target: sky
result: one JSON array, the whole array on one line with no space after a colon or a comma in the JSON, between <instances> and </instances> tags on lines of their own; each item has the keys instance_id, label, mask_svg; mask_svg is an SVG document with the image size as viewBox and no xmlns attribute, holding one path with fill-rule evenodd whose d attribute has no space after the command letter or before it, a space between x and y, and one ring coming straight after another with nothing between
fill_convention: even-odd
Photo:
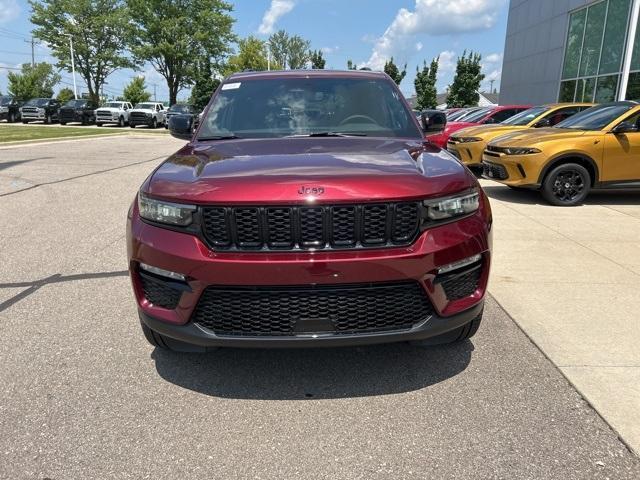
<instances>
[{"instance_id":1,"label":"sky","mask_svg":"<svg viewBox=\"0 0 640 480\"><path fill-rule=\"evenodd\" d=\"M414 93L413 81L417 67L439 55L438 92L443 92L453 79L457 57L465 50L473 50L482 54L483 72L486 76L480 90L489 91L491 79L495 89L499 90L502 60L507 20L508 0L228 0L234 7L232 14L235 19L234 32L241 38L252 34L264 40L273 32L283 28L290 34L297 34L310 41L312 49L322 49L327 62L326 68L345 69L349 58L359 67L366 66L376 70L382 69L386 59L393 57L397 65L407 64L407 75L400 86L406 96ZM31 61L31 40L30 6L26 0L0 0L0 92L7 92L7 68L14 68ZM137 71L121 70L108 77L105 93L115 96L120 95L125 85L136 75L145 75L149 92L155 92L158 100L168 99L168 93L164 79L148 65ZM56 63L45 45L35 44L35 60ZM64 71L59 88L73 85L71 74ZM84 89L82 80L77 76L79 94ZM179 94L179 99L187 99L189 92L185 90Z\"/></svg>"}]
</instances>

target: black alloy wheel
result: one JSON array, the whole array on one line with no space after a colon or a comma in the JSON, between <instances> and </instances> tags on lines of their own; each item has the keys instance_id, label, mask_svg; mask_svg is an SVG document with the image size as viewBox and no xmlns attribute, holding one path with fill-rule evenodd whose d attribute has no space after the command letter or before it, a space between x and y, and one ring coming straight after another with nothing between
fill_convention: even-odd
<instances>
[{"instance_id":1,"label":"black alloy wheel","mask_svg":"<svg viewBox=\"0 0 640 480\"><path fill-rule=\"evenodd\" d=\"M591 184L591 177L588 171L582 165L576 164L564 164L555 168L548 174L543 183L542 190L543 197L550 203L557 206L574 206L580 203L585 199L589 192Z\"/></svg>"}]
</instances>

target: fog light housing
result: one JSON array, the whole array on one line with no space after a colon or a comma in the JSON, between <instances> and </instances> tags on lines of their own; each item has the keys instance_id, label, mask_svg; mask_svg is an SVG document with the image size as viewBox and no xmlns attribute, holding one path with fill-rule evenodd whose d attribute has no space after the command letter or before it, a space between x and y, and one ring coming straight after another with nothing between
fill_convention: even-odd
<instances>
[{"instance_id":1,"label":"fog light housing","mask_svg":"<svg viewBox=\"0 0 640 480\"><path fill-rule=\"evenodd\" d=\"M481 254L477 254L459 261L448 264L443 266L438 269L438 274L443 274L447 273L466 267L475 263L481 260Z\"/></svg>"},{"instance_id":2,"label":"fog light housing","mask_svg":"<svg viewBox=\"0 0 640 480\"><path fill-rule=\"evenodd\" d=\"M186 282L186 278L185 275L179 273L166 270L157 267L151 266L141 262L139 265L141 269L150 273L160 276L179 281Z\"/></svg>"}]
</instances>

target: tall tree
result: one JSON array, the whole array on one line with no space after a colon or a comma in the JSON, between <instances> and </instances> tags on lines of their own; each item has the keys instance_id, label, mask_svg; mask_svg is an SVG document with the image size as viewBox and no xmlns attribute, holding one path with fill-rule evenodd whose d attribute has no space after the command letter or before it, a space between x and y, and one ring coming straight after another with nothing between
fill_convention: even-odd
<instances>
[{"instance_id":1,"label":"tall tree","mask_svg":"<svg viewBox=\"0 0 640 480\"><path fill-rule=\"evenodd\" d=\"M229 58L224 69L225 76L226 75L247 70L258 71L267 70L268 66L267 49L266 43L259 39L253 36L246 37L238 42L238 52ZM279 69L274 64L273 69Z\"/></svg>"},{"instance_id":2,"label":"tall tree","mask_svg":"<svg viewBox=\"0 0 640 480\"><path fill-rule=\"evenodd\" d=\"M8 93L20 101L25 101L34 98L49 98L53 97L53 88L60 80L60 75L54 72L51 64L43 62L32 66L30 63L22 65L20 73L8 72Z\"/></svg>"},{"instance_id":3,"label":"tall tree","mask_svg":"<svg viewBox=\"0 0 640 480\"><path fill-rule=\"evenodd\" d=\"M419 110L434 108L437 106L437 92L436 87L439 58L434 58L429 67L424 60L422 70L417 69L416 76L414 82L416 93L416 108Z\"/></svg>"},{"instance_id":4,"label":"tall tree","mask_svg":"<svg viewBox=\"0 0 640 480\"><path fill-rule=\"evenodd\" d=\"M138 76L133 78L129 84L125 86L123 93L124 100L130 102L135 106L137 103L150 101L151 95L146 89L146 86L144 76Z\"/></svg>"},{"instance_id":5,"label":"tall tree","mask_svg":"<svg viewBox=\"0 0 640 480\"><path fill-rule=\"evenodd\" d=\"M70 41L73 41L75 68L86 84L90 98L97 101L100 90L107 77L115 70L133 66L132 62L125 53L129 29L127 12L122 0L29 0L32 8L31 22L35 25L34 36L46 42L57 59L57 67L72 72Z\"/></svg>"},{"instance_id":6,"label":"tall tree","mask_svg":"<svg viewBox=\"0 0 640 480\"><path fill-rule=\"evenodd\" d=\"M450 87L447 103L448 107L461 107L474 106L478 104L479 98L478 91L481 83L485 76L481 72L481 55L470 51L469 54L465 51L462 56L458 58L457 63L456 72L451 86Z\"/></svg>"},{"instance_id":7,"label":"tall tree","mask_svg":"<svg viewBox=\"0 0 640 480\"><path fill-rule=\"evenodd\" d=\"M397 85L401 85L400 84L406 75L406 69L407 65L405 64L401 72L398 67L394 62L393 56L391 59L385 63L384 68L384 72L388 74L394 81Z\"/></svg>"},{"instance_id":8,"label":"tall tree","mask_svg":"<svg viewBox=\"0 0 640 480\"><path fill-rule=\"evenodd\" d=\"M71 88L65 87L60 90L57 95L56 98L62 105L75 98L74 92Z\"/></svg>"},{"instance_id":9,"label":"tall tree","mask_svg":"<svg viewBox=\"0 0 640 480\"><path fill-rule=\"evenodd\" d=\"M324 69L326 62L323 56L323 52L320 50L315 51L310 51L309 56L311 64L311 69Z\"/></svg>"},{"instance_id":10,"label":"tall tree","mask_svg":"<svg viewBox=\"0 0 640 480\"><path fill-rule=\"evenodd\" d=\"M288 67L291 69L303 69L307 67L307 63L310 61L309 52L310 42L295 34L294 36L290 37L288 45Z\"/></svg>"},{"instance_id":11,"label":"tall tree","mask_svg":"<svg viewBox=\"0 0 640 480\"><path fill-rule=\"evenodd\" d=\"M351 59L350 58L347 62L347 69L350 70L357 70L357 67Z\"/></svg>"},{"instance_id":12,"label":"tall tree","mask_svg":"<svg viewBox=\"0 0 640 480\"><path fill-rule=\"evenodd\" d=\"M136 59L141 62L148 61L166 81L169 92L169 103L174 104L177 100L177 95L180 90L193 84L197 75L197 62L202 59L208 59L217 64L230 50L230 44L235 38L232 32L233 19L229 14L232 10L231 4L218 0L126 0L128 5L133 28L131 49Z\"/></svg>"},{"instance_id":13,"label":"tall tree","mask_svg":"<svg viewBox=\"0 0 640 480\"><path fill-rule=\"evenodd\" d=\"M297 35L291 36L284 30L280 30L269 37L268 42L270 52L272 57L276 64L283 68L296 69L305 68L310 59L309 50L310 42Z\"/></svg>"},{"instance_id":14,"label":"tall tree","mask_svg":"<svg viewBox=\"0 0 640 480\"><path fill-rule=\"evenodd\" d=\"M191 90L191 94L189 102L199 110L201 110L205 108L211 98L214 91L219 87L220 81L214 78L211 62L206 59L202 59L197 66L197 73L194 85Z\"/></svg>"}]
</instances>

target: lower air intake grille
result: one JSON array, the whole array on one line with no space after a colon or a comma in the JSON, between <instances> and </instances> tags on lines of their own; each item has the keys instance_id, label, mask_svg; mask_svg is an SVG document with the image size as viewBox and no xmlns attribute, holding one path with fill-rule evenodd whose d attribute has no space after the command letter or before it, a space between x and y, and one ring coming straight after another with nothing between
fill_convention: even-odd
<instances>
[{"instance_id":1,"label":"lower air intake grille","mask_svg":"<svg viewBox=\"0 0 640 480\"><path fill-rule=\"evenodd\" d=\"M151 275L141 272L139 273L144 295L147 300L155 306L168 309L175 309L177 306L181 296L181 292L168 286L165 282Z\"/></svg>"},{"instance_id":2,"label":"lower air intake grille","mask_svg":"<svg viewBox=\"0 0 640 480\"><path fill-rule=\"evenodd\" d=\"M209 287L203 292L191 320L218 335L233 336L288 336L309 333L354 334L408 329L432 315L433 309L420 284L414 281L402 283L304 287Z\"/></svg>"},{"instance_id":3,"label":"lower air intake grille","mask_svg":"<svg viewBox=\"0 0 640 480\"><path fill-rule=\"evenodd\" d=\"M478 288L482 271L482 265L478 265L469 270L459 273L444 275L440 281L447 297L450 301L462 299L472 295Z\"/></svg>"}]
</instances>

